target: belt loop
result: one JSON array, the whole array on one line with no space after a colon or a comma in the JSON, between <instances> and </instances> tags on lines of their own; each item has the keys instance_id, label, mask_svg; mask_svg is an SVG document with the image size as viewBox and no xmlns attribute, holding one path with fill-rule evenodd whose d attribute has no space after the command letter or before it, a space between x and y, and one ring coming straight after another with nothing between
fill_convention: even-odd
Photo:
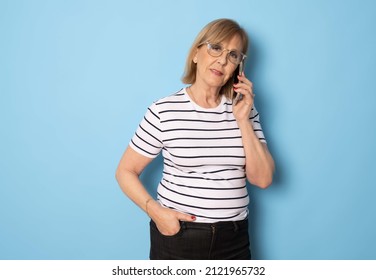
<instances>
[{"instance_id":1,"label":"belt loop","mask_svg":"<svg viewBox=\"0 0 376 280\"><path fill-rule=\"evenodd\" d=\"M234 228L234 232L237 232L239 228L237 222L235 221L233 221Z\"/></svg>"}]
</instances>

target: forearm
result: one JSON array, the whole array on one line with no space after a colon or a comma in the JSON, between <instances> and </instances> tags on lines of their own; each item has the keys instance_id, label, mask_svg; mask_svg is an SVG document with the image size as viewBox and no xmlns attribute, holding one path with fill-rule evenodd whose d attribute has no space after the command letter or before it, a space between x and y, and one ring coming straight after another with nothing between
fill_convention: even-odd
<instances>
[{"instance_id":1,"label":"forearm","mask_svg":"<svg viewBox=\"0 0 376 280\"><path fill-rule=\"evenodd\" d=\"M137 205L144 211L148 214L148 209L147 209L149 202L153 199L150 194L149 194L140 180L137 174L127 170L117 170L116 174L116 178L120 187L126 196L128 197Z\"/></svg>"},{"instance_id":2,"label":"forearm","mask_svg":"<svg viewBox=\"0 0 376 280\"><path fill-rule=\"evenodd\" d=\"M272 183L274 170L274 161L266 145L261 142L260 141L254 131L251 122L248 120L242 122L238 122L242 137L246 160L246 174L248 181L252 184L262 188L266 188Z\"/></svg>"},{"instance_id":3,"label":"forearm","mask_svg":"<svg viewBox=\"0 0 376 280\"><path fill-rule=\"evenodd\" d=\"M138 173L127 170L122 169L118 169L116 173L116 177L121 188L126 195L136 204L143 210L147 213L147 214L156 224L159 230L162 234L169 235L173 235L178 231L180 227L179 220L186 221L194 221L195 217L190 215L177 212L168 208L163 207L156 201L152 198L143 185L139 178Z\"/></svg>"}]
</instances>

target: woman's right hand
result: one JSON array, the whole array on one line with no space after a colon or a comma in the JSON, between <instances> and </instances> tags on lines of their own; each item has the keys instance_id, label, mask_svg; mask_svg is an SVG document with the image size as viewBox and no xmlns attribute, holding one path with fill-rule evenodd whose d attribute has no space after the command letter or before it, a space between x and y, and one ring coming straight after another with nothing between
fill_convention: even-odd
<instances>
[{"instance_id":1,"label":"woman's right hand","mask_svg":"<svg viewBox=\"0 0 376 280\"><path fill-rule=\"evenodd\" d=\"M191 222L195 221L195 217L191 215L182 213L168 208L162 207L159 203L152 199L148 204L148 214L150 218L154 221L159 231L162 235L171 236L177 234L180 230L180 221L184 221Z\"/></svg>"}]
</instances>

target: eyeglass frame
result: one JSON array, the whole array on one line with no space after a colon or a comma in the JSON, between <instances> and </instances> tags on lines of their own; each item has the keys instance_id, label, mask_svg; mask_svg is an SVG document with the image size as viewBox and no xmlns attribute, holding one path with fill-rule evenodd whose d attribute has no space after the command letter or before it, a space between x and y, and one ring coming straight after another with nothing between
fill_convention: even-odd
<instances>
[{"instance_id":1,"label":"eyeglass frame","mask_svg":"<svg viewBox=\"0 0 376 280\"><path fill-rule=\"evenodd\" d=\"M225 48L223 48L222 53L217 56L215 56L209 53L209 51L211 47L211 45L218 45L222 47L223 47L222 44L218 43L211 43L207 41L202 43L201 43L196 47L198 48L205 44L207 45L207 51L210 56L215 57L220 57L222 55L224 51L227 51L226 59L227 59L232 63L236 65L240 65L247 57L248 56L239 51L240 54L242 55L242 59L237 64L230 60L229 57L230 52L234 51L238 51L239 50L234 49L230 50Z\"/></svg>"}]
</instances>

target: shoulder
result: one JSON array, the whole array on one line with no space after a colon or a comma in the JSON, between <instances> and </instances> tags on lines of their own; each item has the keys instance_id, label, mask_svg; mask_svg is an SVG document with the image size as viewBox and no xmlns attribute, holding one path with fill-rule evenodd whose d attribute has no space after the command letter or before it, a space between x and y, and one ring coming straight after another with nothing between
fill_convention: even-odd
<instances>
[{"instance_id":1,"label":"shoulder","mask_svg":"<svg viewBox=\"0 0 376 280\"><path fill-rule=\"evenodd\" d=\"M186 102L188 101L186 97L185 90L185 88L183 88L178 91L165 97L159 99L153 102L153 104L157 105L170 104Z\"/></svg>"},{"instance_id":2,"label":"shoulder","mask_svg":"<svg viewBox=\"0 0 376 280\"><path fill-rule=\"evenodd\" d=\"M190 102L186 95L186 91L185 88L183 88L176 92L165 97L159 99L155 101L150 105L149 109L150 111L150 109L159 113L165 111L165 110L180 109L185 106L184 105L184 104L188 104Z\"/></svg>"}]
</instances>

